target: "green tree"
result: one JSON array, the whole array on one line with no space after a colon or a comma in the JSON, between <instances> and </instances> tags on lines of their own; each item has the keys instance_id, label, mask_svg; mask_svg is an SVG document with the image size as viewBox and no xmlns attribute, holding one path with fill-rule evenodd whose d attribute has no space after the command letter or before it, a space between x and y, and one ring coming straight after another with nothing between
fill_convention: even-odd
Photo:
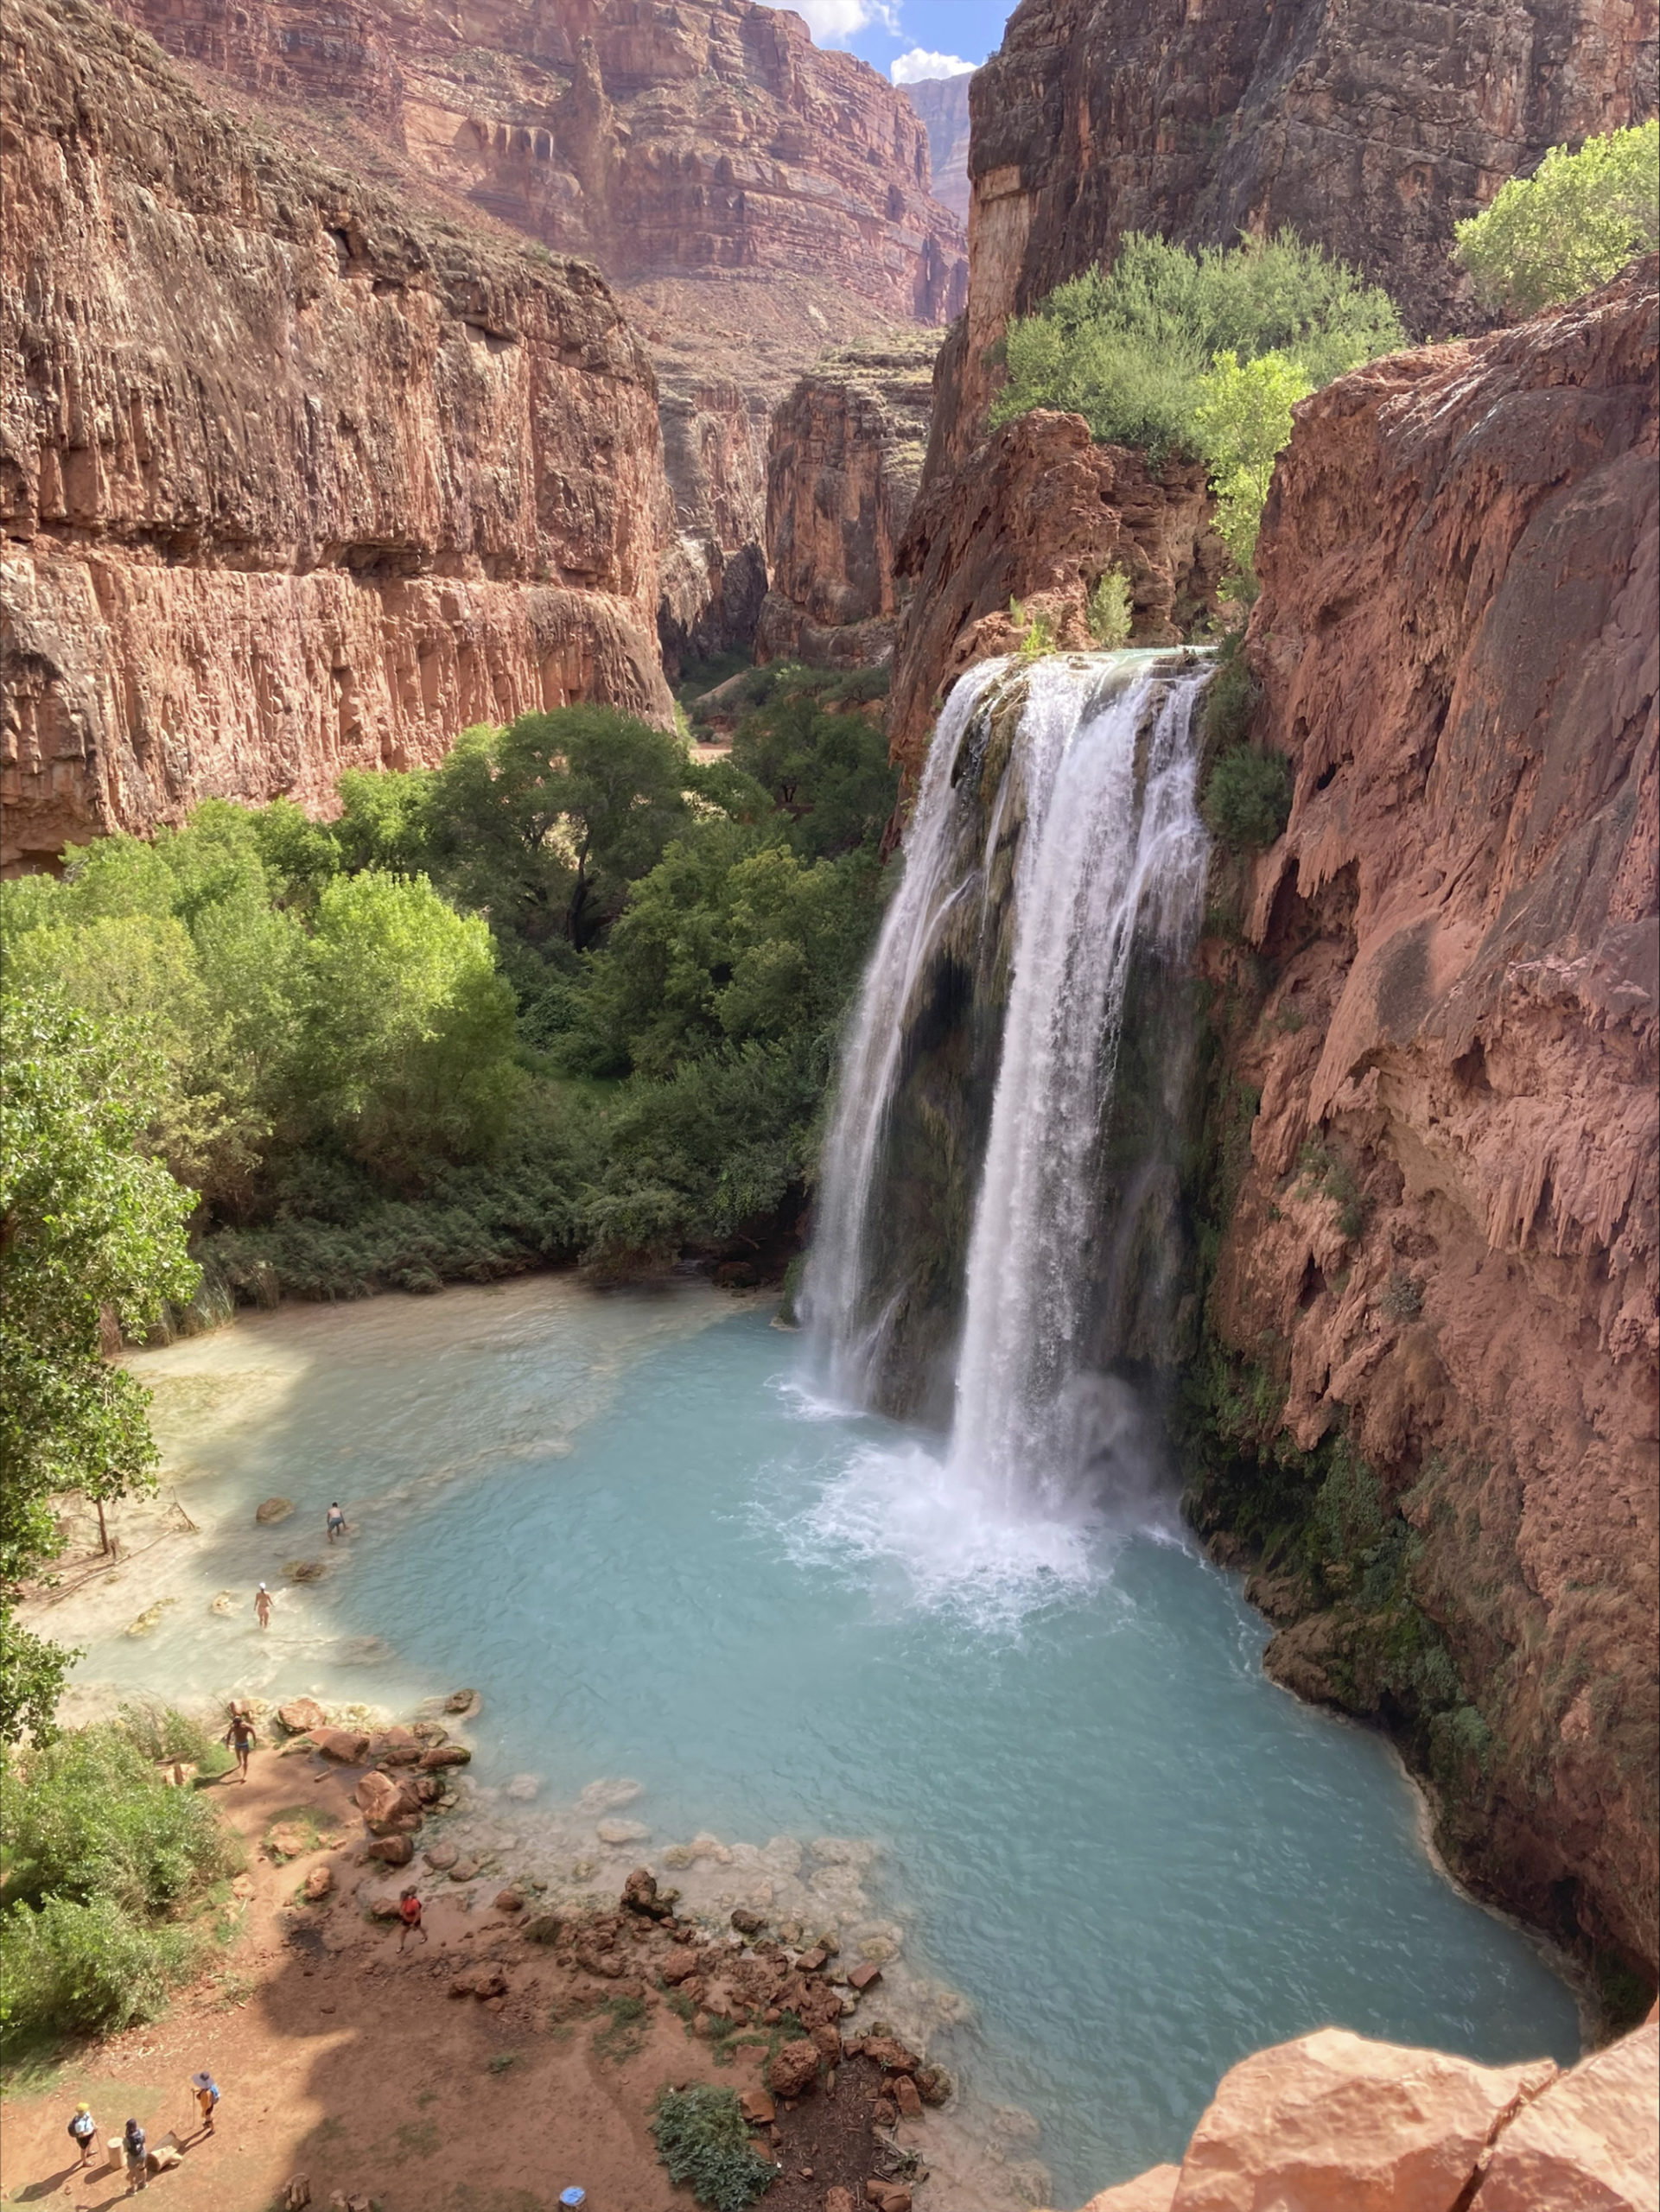
<instances>
[{"instance_id":1,"label":"green tree","mask_svg":"<svg viewBox=\"0 0 1660 2212\"><path fill-rule=\"evenodd\" d=\"M690 765L681 739L608 707L580 706L519 718L500 732L479 728L464 733L433 779L428 830L434 869L465 903L487 912L493 926L540 949L561 938L579 951L589 948L620 907L628 883L648 872L685 819Z\"/></svg>"},{"instance_id":2,"label":"green tree","mask_svg":"<svg viewBox=\"0 0 1660 2212\"><path fill-rule=\"evenodd\" d=\"M1636 255L1660 245L1660 120L1587 140L1576 154L1561 146L1549 149L1532 177L1510 179L1483 213L1456 225L1454 257L1468 272L1483 304L1512 317L1523 317L1549 306L1569 301L1612 277Z\"/></svg>"},{"instance_id":3,"label":"green tree","mask_svg":"<svg viewBox=\"0 0 1660 2212\"><path fill-rule=\"evenodd\" d=\"M48 1733L69 1654L36 1637L12 1617L16 1586L60 1548L48 1500L70 1490L105 1501L149 1487L156 1458L146 1417L148 1392L103 1356L105 1313L130 1333L155 1320L166 1301L188 1302L198 1279L183 1234L195 1197L137 1148L167 1080L161 1056L131 1022L97 1021L48 995L7 987L0 1003L0 1352L6 1376L0 1440L0 1739Z\"/></svg>"},{"instance_id":4,"label":"green tree","mask_svg":"<svg viewBox=\"0 0 1660 2212\"><path fill-rule=\"evenodd\" d=\"M1277 455L1291 440L1294 406L1314 388L1303 363L1275 351L1243 363L1231 349L1220 353L1201 383L1193 419L1195 434L1208 463L1216 499L1215 528L1226 543L1243 579L1251 580L1256 537Z\"/></svg>"},{"instance_id":5,"label":"green tree","mask_svg":"<svg viewBox=\"0 0 1660 2212\"><path fill-rule=\"evenodd\" d=\"M796 850L811 857L831 856L880 840L897 797L897 776L890 765L883 725L855 709L836 711L825 704L819 687L804 670L800 685L779 689L741 721L734 737L731 759L734 767L755 779L787 820L790 842Z\"/></svg>"}]
</instances>

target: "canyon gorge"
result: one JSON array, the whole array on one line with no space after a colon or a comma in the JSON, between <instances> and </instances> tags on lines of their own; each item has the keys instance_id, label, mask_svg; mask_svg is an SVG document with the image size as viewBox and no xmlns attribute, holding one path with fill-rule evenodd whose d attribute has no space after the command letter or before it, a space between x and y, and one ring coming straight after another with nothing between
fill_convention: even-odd
<instances>
[{"instance_id":1,"label":"canyon gorge","mask_svg":"<svg viewBox=\"0 0 1660 2212\"><path fill-rule=\"evenodd\" d=\"M906 89L758 0L14 0L5 13L0 423L5 874L53 873L66 845L178 824L209 798L338 816L341 772L438 767L465 729L580 703L624 709L671 758L618 818L656 823L580 935L550 867L575 817L540 816L512 859L541 907L517 939L435 841L417 863L488 952L522 1122L493 1155L374 1180L337 1134L229 1225L270 1239L499 1192L518 1243L393 1281L474 1285L392 1320L266 1311L245 1375L227 1331L150 1348L173 1462L232 1500L196 1553L169 1530L176 1617L64 1615L109 1678L222 1688L218 1597L277 1571L253 1516L327 1471L367 1500L365 1584L283 1573L296 1643L258 1641L260 1695L301 1663L343 1713L374 1664L413 1712L436 1681L410 1619L490 1689L475 1817L550 1912L645 1853L731 1930L792 1925L828 1991L814 2065L842 2056L836 2005L964 2051L974 2145L900 2132L919 2209L1096 2198L1092 2212L1654 2212L1660 1782L1660 256L1530 315L1485 306L1450 251L1454 228L1556 147L1654 116L1654 1L1021 0L983 67ZM1053 405L999 419L1008 326L1138 232L1195 248L1287 229L1388 289L1409 340L1296 401L1243 575L1205 460L1105 437ZM1243 760L1283 793L1262 834L1234 831L1213 802L1222 764ZM720 1209L687 1231L677 1177L701 1145L719 1154ZM1020 2129L1026 2105L1074 2141L1053 2189ZM820 746L853 828L814 842ZM748 1145L750 1102L778 1093L797 1120ZM774 2202L843 2212L807 2169ZM223 1262L224 1309L277 1277ZM754 1717L789 1709L788 1742L758 1758ZM687 2036L772 2032L741 2006ZM837 997L813 963L855 946Z\"/></svg>"}]
</instances>

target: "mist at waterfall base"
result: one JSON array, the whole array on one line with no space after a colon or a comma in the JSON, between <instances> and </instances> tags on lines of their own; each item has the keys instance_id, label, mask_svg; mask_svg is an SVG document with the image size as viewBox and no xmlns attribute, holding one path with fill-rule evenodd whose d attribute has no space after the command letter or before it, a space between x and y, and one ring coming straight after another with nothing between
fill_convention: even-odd
<instances>
[{"instance_id":1,"label":"mist at waterfall base","mask_svg":"<svg viewBox=\"0 0 1660 2212\"><path fill-rule=\"evenodd\" d=\"M501 1865L614 1896L629 1867L709 1830L732 1846L802 1840L731 1859L732 1903L772 1898L771 1872L800 1866L814 1928L835 1923L850 1957L874 1937L887 1966L858 2018L891 2017L956 2072L991 2164L953 2206L1029 2203L1034 2153L1051 2170L1042 2201L1071 2203L1180 2152L1224 2071L1250 2050L1327 2024L1497 2062L1578 2051L1575 2005L1527 1939L1455 1891L1425 1851L1419 1802L1383 1739L1297 1705L1262 1676L1263 1624L1180 1530L1154 1423L1128 1374L1166 1314L1173 1181L1166 1135L1186 1069L1161 981L1180 971L1204 858L1193 799L1193 675L1129 655L1110 666L1038 668L1012 717L976 715L1001 672L964 678L943 718L846 1061L813 1262L814 1357L704 1285L600 1297L560 1278L328 1313L283 1311L143 1357L170 1469L200 1532L134 1585L133 1607L173 1598L138 1641L65 1611L54 1631L90 1645L80 1674L181 1694L234 1689L370 1700L395 1710L464 1682L484 1691L470 1785L507 1794ZM335 1496L354 1529L319 1581L283 1587L269 1637L248 1611L253 1584L308 1550ZM860 1400L926 1392L947 1353L957 1368L950 1435L859 1409ZM609 1802L602 1777L628 1777L641 1834L609 1842L582 1805ZM984 1105L940 1135L938 1067L976 1071ZM254 1503L276 1492L311 1518L309 1538L254 1525ZM940 1209L950 1265L917 1268L911 1231ZM948 1154L955 1184L925 1180Z\"/></svg>"}]
</instances>

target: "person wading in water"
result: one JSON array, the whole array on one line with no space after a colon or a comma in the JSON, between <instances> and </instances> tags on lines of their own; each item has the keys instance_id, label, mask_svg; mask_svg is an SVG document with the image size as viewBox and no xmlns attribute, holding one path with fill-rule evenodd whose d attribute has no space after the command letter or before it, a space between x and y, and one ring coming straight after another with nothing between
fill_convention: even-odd
<instances>
[{"instance_id":1,"label":"person wading in water","mask_svg":"<svg viewBox=\"0 0 1660 2212\"><path fill-rule=\"evenodd\" d=\"M255 1602L255 1608L258 1623L262 1630L268 1629L272 1606L272 1600L265 1585L262 1582L258 1586Z\"/></svg>"},{"instance_id":2,"label":"person wading in water","mask_svg":"<svg viewBox=\"0 0 1660 2212\"><path fill-rule=\"evenodd\" d=\"M327 1535L330 1542L347 1533L347 1525L343 1510L337 1502L330 1504L326 1517Z\"/></svg>"}]
</instances>

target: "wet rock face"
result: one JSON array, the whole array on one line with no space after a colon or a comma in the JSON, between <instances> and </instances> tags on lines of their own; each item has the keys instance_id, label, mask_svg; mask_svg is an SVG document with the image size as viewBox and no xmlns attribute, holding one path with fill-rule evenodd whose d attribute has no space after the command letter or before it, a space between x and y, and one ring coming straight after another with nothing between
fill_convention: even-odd
<instances>
[{"instance_id":1,"label":"wet rock face","mask_svg":"<svg viewBox=\"0 0 1660 2212\"><path fill-rule=\"evenodd\" d=\"M1657 1287L1660 1287L1657 715L1657 266L1653 258L1576 307L1485 339L1395 358L1339 382L1304 406L1265 515L1250 652L1265 690L1256 729L1292 763L1295 794L1286 836L1254 865L1243 925L1269 983L1260 1020L1231 1046L1229 1080L1261 1101L1211 1300L1213 1327L1239 1358L1269 1362L1292 1442L1308 1451L1344 1427L1410 1527L1412 1593L1445 1636L1472 1709L1466 1749L1451 1761L1447 1840L1480 1883L1542 1923L1612 1947L1652 1977L1656 1961ZM1305 1693L1387 1713L1359 1592L1276 1637L1269 1665ZM1218 939L1202 949L1218 981L1242 976L1235 953Z\"/></svg>"},{"instance_id":2,"label":"wet rock face","mask_svg":"<svg viewBox=\"0 0 1660 2212\"><path fill-rule=\"evenodd\" d=\"M1215 590L1226 565L1225 550L1209 526L1212 508L1202 465L1171 458L1156 478L1139 451L1093 443L1082 417L1040 410L996 431L956 470L930 474L895 556L898 577L910 601L898 630L888 727L894 753L913 778L919 771L942 696L967 666L1014 648L1021 632L1008 615L1011 600L1049 621L1060 645L1088 650L1087 599L1103 575L1116 567L1128 577L1134 602L1133 643L1174 645L1216 604Z\"/></svg>"},{"instance_id":3,"label":"wet rock face","mask_svg":"<svg viewBox=\"0 0 1660 2212\"><path fill-rule=\"evenodd\" d=\"M210 794L326 805L340 769L434 761L467 723L593 697L665 717L670 707L652 634L666 507L651 365L595 271L419 226L375 191L271 147L200 101L149 41L85 0L22 0L6 16L3 517L7 553L6 860L41 859L99 830L148 828Z\"/></svg>"},{"instance_id":4,"label":"wet rock face","mask_svg":"<svg viewBox=\"0 0 1660 2212\"><path fill-rule=\"evenodd\" d=\"M219 0L124 0L124 11L174 52L204 62L251 91L347 103L448 191L460 193L559 251L592 257L618 284L708 270L813 272L898 316L938 323L960 311L966 276L959 221L931 198L927 132L901 92L852 55L816 48L798 16L743 0L678 0L673 8L638 6L633 0L480 0L461 13L418 1L396 9L359 0L330 13L327 36L304 0L258 0L228 13Z\"/></svg>"},{"instance_id":5,"label":"wet rock face","mask_svg":"<svg viewBox=\"0 0 1660 2212\"><path fill-rule=\"evenodd\" d=\"M1358 10L1326 0L1215 0L1200 10L1170 0L1026 0L1011 16L1002 48L971 79L970 301L963 345L963 418L954 430L958 454L974 442L996 372L983 357L1008 320L1102 257L1130 229L1222 245L1290 225L1388 287L1413 329L1434 334L1479 325L1472 301L1446 258L1455 220L1477 212L1510 175L1530 172L1549 145L1638 122L1655 111L1655 12L1645 0L1455 0L1451 9L1386 0Z\"/></svg>"},{"instance_id":6,"label":"wet rock face","mask_svg":"<svg viewBox=\"0 0 1660 2212\"><path fill-rule=\"evenodd\" d=\"M759 658L799 659L818 665L873 665L891 653L899 600L894 555L914 500L927 438L935 335L921 333L843 349L801 379L773 416L768 455L766 533L773 583L760 619Z\"/></svg>"}]
</instances>

